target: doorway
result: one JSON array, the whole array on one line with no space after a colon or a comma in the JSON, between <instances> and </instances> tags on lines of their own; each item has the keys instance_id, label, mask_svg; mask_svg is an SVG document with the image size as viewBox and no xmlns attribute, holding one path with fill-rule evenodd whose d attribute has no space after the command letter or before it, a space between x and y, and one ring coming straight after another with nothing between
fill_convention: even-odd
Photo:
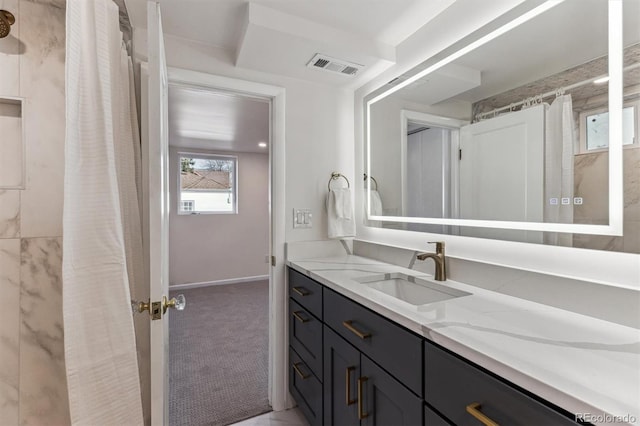
<instances>
[{"instance_id":1,"label":"doorway","mask_svg":"<svg viewBox=\"0 0 640 426\"><path fill-rule=\"evenodd\" d=\"M169 83L169 195L171 205L169 219L169 297L185 294L187 301L187 310L169 316L169 425L221 425L233 423L271 410L269 399L269 316L271 229L270 163L272 98L240 92L185 84Z\"/></svg>"},{"instance_id":2,"label":"doorway","mask_svg":"<svg viewBox=\"0 0 640 426\"><path fill-rule=\"evenodd\" d=\"M165 217L168 210L169 188L168 163L168 137L165 101L168 82L207 89L237 92L271 99L271 145L269 149L269 176L271 219L269 284L268 355L268 398L273 411L281 411L292 407L294 403L288 392L287 385L286 323L285 246L285 88L178 68L167 68L164 75L161 62L158 72L151 72L155 67L141 65L143 168L145 194L144 237L148 243L145 255L150 265L148 279L151 299L161 300L168 292L168 221ZM169 390L168 375L168 321L152 321L149 333L151 339L141 341L141 351L149 354L148 371L148 380L143 380L143 395L150 402L152 422L168 423ZM150 168L151 162L159 165Z\"/></svg>"}]
</instances>

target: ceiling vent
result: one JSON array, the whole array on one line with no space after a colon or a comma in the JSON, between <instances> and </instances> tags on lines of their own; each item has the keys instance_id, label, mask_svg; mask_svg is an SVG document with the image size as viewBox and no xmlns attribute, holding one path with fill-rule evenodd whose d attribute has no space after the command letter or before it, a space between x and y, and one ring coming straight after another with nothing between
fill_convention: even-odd
<instances>
[{"instance_id":1,"label":"ceiling vent","mask_svg":"<svg viewBox=\"0 0 640 426\"><path fill-rule=\"evenodd\" d=\"M340 60L321 54L317 54L307 63L307 67L312 68L320 69L340 74L354 76L365 66L346 61Z\"/></svg>"}]
</instances>

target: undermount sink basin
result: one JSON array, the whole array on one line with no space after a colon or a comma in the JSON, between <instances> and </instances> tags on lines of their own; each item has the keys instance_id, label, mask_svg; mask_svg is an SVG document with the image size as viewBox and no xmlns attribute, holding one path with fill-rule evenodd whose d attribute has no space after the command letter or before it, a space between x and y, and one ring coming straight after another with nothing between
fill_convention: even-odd
<instances>
[{"instance_id":1,"label":"undermount sink basin","mask_svg":"<svg viewBox=\"0 0 640 426\"><path fill-rule=\"evenodd\" d=\"M407 275L403 273L388 273L358 278L355 280L369 287L412 305L418 307L432 303L451 299L472 294L416 277Z\"/></svg>"}]
</instances>

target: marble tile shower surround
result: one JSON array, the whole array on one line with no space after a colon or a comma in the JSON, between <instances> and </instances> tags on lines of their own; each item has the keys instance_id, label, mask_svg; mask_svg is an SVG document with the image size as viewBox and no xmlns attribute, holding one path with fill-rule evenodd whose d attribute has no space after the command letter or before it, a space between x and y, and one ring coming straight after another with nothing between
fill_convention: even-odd
<instances>
[{"instance_id":1,"label":"marble tile shower surround","mask_svg":"<svg viewBox=\"0 0 640 426\"><path fill-rule=\"evenodd\" d=\"M0 238L16 238L20 236L20 191L16 190L0 190Z\"/></svg>"},{"instance_id":2,"label":"marble tile shower surround","mask_svg":"<svg viewBox=\"0 0 640 426\"><path fill-rule=\"evenodd\" d=\"M17 99L13 99L8 97L3 99L0 93L0 133L2 136L2 143L0 143L0 188L11 189L20 189L24 188L23 163L24 158L23 151L24 144L23 135L22 102Z\"/></svg>"},{"instance_id":3,"label":"marble tile shower surround","mask_svg":"<svg viewBox=\"0 0 640 426\"><path fill-rule=\"evenodd\" d=\"M62 300L61 255L65 101L64 97L65 21L66 0L0 0L1 8L11 11L17 18L8 38L0 39L0 97L18 97L24 100L21 119L24 123L24 138L13 143L25 152L24 162L15 154L6 159L18 173L25 176L22 189L0 189L0 289L4 302L0 314L0 425L68 425L70 421L67 396L61 304Z\"/></svg>"},{"instance_id":4,"label":"marble tile shower surround","mask_svg":"<svg viewBox=\"0 0 640 426\"><path fill-rule=\"evenodd\" d=\"M623 237L581 234L574 234L573 247L601 250L617 251L640 254L640 148L623 149L624 187L624 208ZM574 223L583 224L608 224L608 152L603 152L574 155L574 195L583 197L585 204L574 206ZM605 56L567 70L474 103L472 107L473 115L518 102L536 95L552 91L570 84L599 76L607 73L608 58ZM574 134L579 135L579 121L581 112L608 107L608 85L596 85L590 84L571 90L574 113ZM624 66L640 63L640 43L626 48L624 52ZM640 67L624 74L624 86L635 87L640 83ZM631 93L625 96L625 101L632 101L640 99L640 95Z\"/></svg>"},{"instance_id":5,"label":"marble tile shower surround","mask_svg":"<svg viewBox=\"0 0 640 426\"><path fill-rule=\"evenodd\" d=\"M64 359L63 323L61 307L62 303L62 238L21 239L21 295L20 304L21 318L20 341L20 400L21 424L39 424L62 425L70 423ZM57 307L54 312L50 307Z\"/></svg>"},{"instance_id":6,"label":"marble tile shower surround","mask_svg":"<svg viewBox=\"0 0 640 426\"><path fill-rule=\"evenodd\" d=\"M447 270L448 278L459 282L515 297L635 328L640 330L640 291L620 288L555 276L455 258L448 256L447 261ZM417 250L388 246L360 240L353 240L353 254L389 263L420 272L434 275L434 261L421 262L416 260ZM425 245L424 252L432 249Z\"/></svg>"},{"instance_id":7,"label":"marble tile shower surround","mask_svg":"<svg viewBox=\"0 0 640 426\"><path fill-rule=\"evenodd\" d=\"M19 304L20 296L20 239L0 239L0 291L5 301L9 301L12 303L6 303L0 311L0 411L2 419L0 423L5 422L9 425L16 425L19 421L19 386L20 376L19 371L20 359L20 308Z\"/></svg>"},{"instance_id":8,"label":"marble tile shower surround","mask_svg":"<svg viewBox=\"0 0 640 426\"><path fill-rule=\"evenodd\" d=\"M579 234L574 234L574 247L604 250L624 251L624 252L640 254L640 148L632 148L623 150L624 193L623 226L623 236L603 236ZM574 206L574 219L576 223L608 224L608 152L598 152L590 154L575 155L574 175L575 191L577 195L590 194L590 198L584 197L584 205Z\"/></svg>"}]
</instances>

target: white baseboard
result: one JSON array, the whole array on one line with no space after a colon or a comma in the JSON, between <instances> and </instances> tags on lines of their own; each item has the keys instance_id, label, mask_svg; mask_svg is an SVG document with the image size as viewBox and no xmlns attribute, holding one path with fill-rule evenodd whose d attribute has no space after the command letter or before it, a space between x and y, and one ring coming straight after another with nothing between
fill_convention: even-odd
<instances>
[{"instance_id":1,"label":"white baseboard","mask_svg":"<svg viewBox=\"0 0 640 426\"><path fill-rule=\"evenodd\" d=\"M180 290L189 289L212 286L242 283L256 281L265 280L269 280L269 275L260 275L262 276L257 276L237 278L221 280L213 281L190 283L178 284L170 285L168 290Z\"/></svg>"}]
</instances>

